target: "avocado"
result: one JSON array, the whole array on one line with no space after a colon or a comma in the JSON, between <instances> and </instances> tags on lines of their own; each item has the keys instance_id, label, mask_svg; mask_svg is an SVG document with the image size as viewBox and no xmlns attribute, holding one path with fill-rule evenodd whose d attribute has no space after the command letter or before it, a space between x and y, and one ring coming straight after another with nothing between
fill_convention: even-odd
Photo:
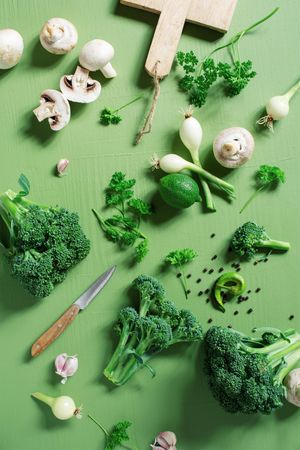
<instances>
[{"instance_id":1,"label":"avocado","mask_svg":"<svg viewBox=\"0 0 300 450\"><path fill-rule=\"evenodd\" d=\"M179 173L173 173L175 174L170 174L161 178L159 184L159 191L162 198L168 205L174 208L180 209L187 208L191 206L196 202L201 202L199 188L197 184L194 179L187 175Z\"/></svg>"}]
</instances>

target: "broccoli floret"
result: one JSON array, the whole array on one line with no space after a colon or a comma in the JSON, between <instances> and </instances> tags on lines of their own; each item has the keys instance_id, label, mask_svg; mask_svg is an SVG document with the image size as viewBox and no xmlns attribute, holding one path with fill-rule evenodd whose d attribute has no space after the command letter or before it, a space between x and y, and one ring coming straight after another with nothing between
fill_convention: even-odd
<instances>
[{"instance_id":1,"label":"broccoli floret","mask_svg":"<svg viewBox=\"0 0 300 450\"><path fill-rule=\"evenodd\" d=\"M122 385L128 381L135 373L143 367L147 367L153 373L153 369L149 366L148 362L153 356L172 345L181 342L192 342L202 339L202 329L200 324L190 311L178 309L173 302L166 299L164 288L155 278L144 275L141 275L133 281L132 285L137 289L140 295L140 305L138 311L131 307L124 308L120 311L119 318L116 328L119 336L119 341L112 357L104 372L105 376L112 382L117 385Z\"/></svg>"},{"instance_id":2,"label":"broccoli floret","mask_svg":"<svg viewBox=\"0 0 300 450\"><path fill-rule=\"evenodd\" d=\"M90 249L90 242L84 234L80 226L78 215L60 207L48 207L36 204L24 197L29 191L29 187L27 192L16 193L8 191L0 196L0 220L1 224L0 241L5 250L12 273L33 296L40 297L45 297L49 295L57 284L62 282L67 275L67 271L87 256Z\"/></svg>"},{"instance_id":3,"label":"broccoli floret","mask_svg":"<svg viewBox=\"0 0 300 450\"><path fill-rule=\"evenodd\" d=\"M249 414L260 412L264 414L269 414L275 409L281 406L284 395L283 381L285 377L300 357L300 334L292 329L282 333L275 334L268 332L262 334L261 338L251 338L232 329L216 326L209 329L205 338L206 362L206 370L210 387L214 396L225 410L233 413L238 412Z\"/></svg>"},{"instance_id":4,"label":"broccoli floret","mask_svg":"<svg viewBox=\"0 0 300 450\"><path fill-rule=\"evenodd\" d=\"M236 230L232 238L231 245L233 249L237 254L239 256L244 258L249 259L253 258L258 251L265 248L266 249L275 250L286 251L290 249L290 244L286 242L279 241L271 239L266 233L264 227L260 226L253 222L247 222Z\"/></svg>"},{"instance_id":5,"label":"broccoli floret","mask_svg":"<svg viewBox=\"0 0 300 450\"><path fill-rule=\"evenodd\" d=\"M165 295L165 291L162 285L153 277L145 275L141 275L135 279L132 284L133 287L138 290L140 297L140 301L139 314L141 317L146 315L151 307L153 308L155 304L159 303L163 299Z\"/></svg>"}]
</instances>

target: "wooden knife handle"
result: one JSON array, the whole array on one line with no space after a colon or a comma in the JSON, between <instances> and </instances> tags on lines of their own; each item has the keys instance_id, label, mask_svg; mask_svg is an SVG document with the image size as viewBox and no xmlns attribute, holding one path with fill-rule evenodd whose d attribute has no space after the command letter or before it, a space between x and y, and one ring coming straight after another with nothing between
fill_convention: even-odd
<instances>
[{"instance_id":1,"label":"wooden knife handle","mask_svg":"<svg viewBox=\"0 0 300 450\"><path fill-rule=\"evenodd\" d=\"M169 74L176 52L189 9L192 0L164 0L164 5L161 13L159 19L151 45L145 65L146 71L153 77L157 74L158 78L162 78Z\"/></svg>"},{"instance_id":2,"label":"wooden knife handle","mask_svg":"<svg viewBox=\"0 0 300 450\"><path fill-rule=\"evenodd\" d=\"M64 314L39 338L31 347L31 353L32 357L36 357L42 352L57 338L58 338L67 327L69 325L70 325L77 315L80 310L80 306L73 304L70 308L66 310Z\"/></svg>"}]
</instances>

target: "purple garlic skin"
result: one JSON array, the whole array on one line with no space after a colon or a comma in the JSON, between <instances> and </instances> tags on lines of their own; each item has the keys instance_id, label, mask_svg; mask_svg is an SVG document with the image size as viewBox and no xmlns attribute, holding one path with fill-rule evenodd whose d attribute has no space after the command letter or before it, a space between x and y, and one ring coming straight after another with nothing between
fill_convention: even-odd
<instances>
[{"instance_id":1,"label":"purple garlic skin","mask_svg":"<svg viewBox=\"0 0 300 450\"><path fill-rule=\"evenodd\" d=\"M153 450L177 450L176 445L177 440L176 436L173 432L169 431L164 431L166 432L162 432L157 435L154 442L151 446Z\"/></svg>"},{"instance_id":2,"label":"purple garlic skin","mask_svg":"<svg viewBox=\"0 0 300 450\"><path fill-rule=\"evenodd\" d=\"M61 383L64 384L67 382L68 377L73 376L76 372L78 368L78 360L76 355L72 356L69 356L65 353L58 355L55 360L55 364L56 372L54 372L62 377Z\"/></svg>"}]
</instances>

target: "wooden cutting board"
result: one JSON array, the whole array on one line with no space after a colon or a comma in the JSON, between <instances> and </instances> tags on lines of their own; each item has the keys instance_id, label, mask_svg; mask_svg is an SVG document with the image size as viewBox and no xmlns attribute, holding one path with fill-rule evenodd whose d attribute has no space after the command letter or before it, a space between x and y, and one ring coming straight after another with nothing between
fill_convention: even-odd
<instances>
[{"instance_id":1,"label":"wooden cutting board","mask_svg":"<svg viewBox=\"0 0 300 450\"><path fill-rule=\"evenodd\" d=\"M185 22L186 21L223 32L226 32L229 28L231 20L238 0L119 0L122 4L152 12L160 14L160 16L148 55L145 66L148 73L154 77L155 75L162 78L169 74L176 52Z\"/></svg>"}]
</instances>

